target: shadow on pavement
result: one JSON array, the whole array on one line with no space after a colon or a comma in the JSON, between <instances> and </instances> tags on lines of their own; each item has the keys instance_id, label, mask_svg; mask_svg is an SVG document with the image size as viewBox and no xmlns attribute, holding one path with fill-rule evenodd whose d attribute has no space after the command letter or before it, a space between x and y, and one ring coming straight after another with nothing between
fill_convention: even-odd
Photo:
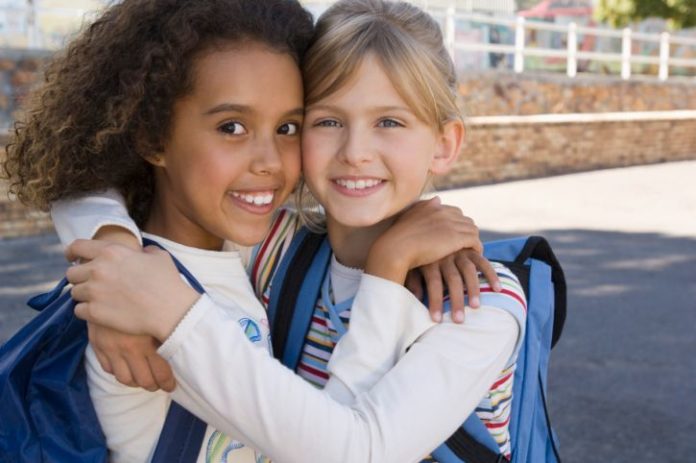
<instances>
[{"instance_id":1,"label":"shadow on pavement","mask_svg":"<svg viewBox=\"0 0 696 463\"><path fill-rule=\"evenodd\" d=\"M550 240L564 267L569 285L569 312L563 336L553 355L549 382L552 419L561 440L561 451L565 463L658 461L662 463L692 461L696 448L693 430L696 426L696 339L696 240L647 233L641 234L579 230L540 231ZM56 236L48 236L0 241L0 341L6 339L34 314L23 304L31 295L51 288L62 275L66 266ZM482 231L485 240L511 236Z\"/></svg>"}]
</instances>

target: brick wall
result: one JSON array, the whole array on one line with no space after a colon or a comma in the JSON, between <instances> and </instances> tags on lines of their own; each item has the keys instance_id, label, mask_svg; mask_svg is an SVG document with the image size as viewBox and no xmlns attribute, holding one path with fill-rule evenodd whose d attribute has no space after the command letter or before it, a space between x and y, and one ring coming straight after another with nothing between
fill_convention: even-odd
<instances>
[{"instance_id":1,"label":"brick wall","mask_svg":"<svg viewBox=\"0 0 696 463\"><path fill-rule=\"evenodd\" d=\"M696 118L681 120L650 120L638 121L545 123L541 122L519 123L494 123L486 122L470 124L467 129L467 142L457 164L450 174L437 180L436 187L443 188L481 184L606 168L692 159L696 159Z\"/></svg>"},{"instance_id":2,"label":"brick wall","mask_svg":"<svg viewBox=\"0 0 696 463\"><path fill-rule=\"evenodd\" d=\"M696 81L679 79L661 82L653 78L637 78L627 81L612 76L579 76L572 79L557 74L523 74L486 72L460 75L460 87L465 113L470 116L551 114L566 113L594 113L628 111L663 111L689 109L696 109Z\"/></svg>"}]
</instances>

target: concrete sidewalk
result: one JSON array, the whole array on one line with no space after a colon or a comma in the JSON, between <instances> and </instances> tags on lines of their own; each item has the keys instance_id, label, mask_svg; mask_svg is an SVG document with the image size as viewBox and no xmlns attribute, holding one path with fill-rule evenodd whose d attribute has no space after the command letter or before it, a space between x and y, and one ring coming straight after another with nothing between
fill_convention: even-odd
<instances>
[{"instance_id":1,"label":"concrete sidewalk","mask_svg":"<svg viewBox=\"0 0 696 463\"><path fill-rule=\"evenodd\" d=\"M591 172L442 192L443 202L459 205L465 213L475 219L481 229L518 233L524 231L577 229L631 233L658 233L666 236L696 238L696 161L689 161Z\"/></svg>"},{"instance_id":2,"label":"concrete sidewalk","mask_svg":"<svg viewBox=\"0 0 696 463\"><path fill-rule=\"evenodd\" d=\"M552 357L549 386L552 418L561 440L561 451L564 463L605 462L619 463L695 461L696 443L692 432L696 423L696 337L696 161L601 171L443 192L443 201L457 204L478 223L486 240L536 232L549 238L564 267L569 287L569 311L564 334ZM23 306L28 297L53 285L66 267L55 235L38 237L0 241L0 341L6 339L34 314Z\"/></svg>"}]
</instances>

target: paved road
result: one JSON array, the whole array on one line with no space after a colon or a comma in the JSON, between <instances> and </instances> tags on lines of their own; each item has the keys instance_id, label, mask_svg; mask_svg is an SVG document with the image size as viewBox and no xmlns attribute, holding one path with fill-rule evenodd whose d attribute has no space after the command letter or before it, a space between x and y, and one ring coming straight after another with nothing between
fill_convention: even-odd
<instances>
[{"instance_id":1,"label":"paved road","mask_svg":"<svg viewBox=\"0 0 696 463\"><path fill-rule=\"evenodd\" d=\"M563 264L569 284L569 313L564 334L553 355L549 381L552 418L561 439L561 452L566 463L603 462L691 462L695 459L696 397L696 251L696 161L595 172L445 192L444 201L457 204L476 219L487 239L537 232L549 237ZM51 236L0 241L0 340L6 338L31 316L30 310L22 308L25 298L51 286L65 268L56 238Z\"/></svg>"}]
</instances>

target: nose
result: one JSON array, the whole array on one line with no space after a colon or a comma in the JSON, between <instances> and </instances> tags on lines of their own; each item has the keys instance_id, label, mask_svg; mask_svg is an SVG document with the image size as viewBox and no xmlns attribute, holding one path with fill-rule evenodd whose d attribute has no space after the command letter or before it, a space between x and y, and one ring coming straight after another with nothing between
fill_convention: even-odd
<instances>
[{"instance_id":1,"label":"nose","mask_svg":"<svg viewBox=\"0 0 696 463\"><path fill-rule=\"evenodd\" d=\"M370 143L368 131L357 128L353 128L345 131L345 137L339 155L339 159L346 164L356 166L362 164L371 160L373 156L372 152L373 148Z\"/></svg>"},{"instance_id":2,"label":"nose","mask_svg":"<svg viewBox=\"0 0 696 463\"><path fill-rule=\"evenodd\" d=\"M282 163L280 150L274 140L268 137L262 137L256 141L256 145L253 154L251 165L251 171L258 175L268 175L273 174L282 169Z\"/></svg>"}]
</instances>

